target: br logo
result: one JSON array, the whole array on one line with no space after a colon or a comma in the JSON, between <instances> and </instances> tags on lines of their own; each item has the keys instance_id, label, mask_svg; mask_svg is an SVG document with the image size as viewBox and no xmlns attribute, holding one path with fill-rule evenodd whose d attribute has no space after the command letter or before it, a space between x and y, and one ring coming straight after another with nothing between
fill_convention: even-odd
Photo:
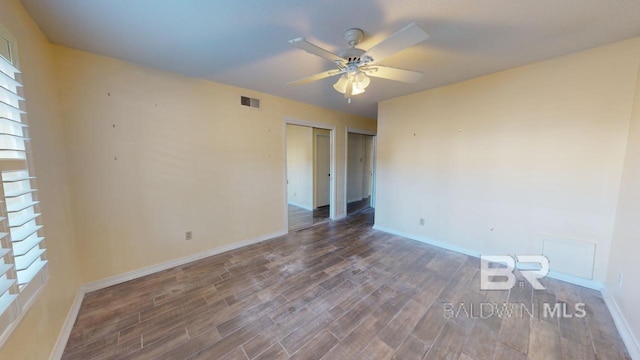
<instances>
[{"instance_id":1,"label":"br logo","mask_svg":"<svg viewBox=\"0 0 640 360\"><path fill-rule=\"evenodd\" d=\"M536 290L543 290L546 288L537 280L546 276L549 272L549 261L547 257L542 255L519 255L515 256L503 255L481 255L481 290L508 290L514 287L516 283L516 278L514 272L516 267L528 283Z\"/></svg>"}]
</instances>

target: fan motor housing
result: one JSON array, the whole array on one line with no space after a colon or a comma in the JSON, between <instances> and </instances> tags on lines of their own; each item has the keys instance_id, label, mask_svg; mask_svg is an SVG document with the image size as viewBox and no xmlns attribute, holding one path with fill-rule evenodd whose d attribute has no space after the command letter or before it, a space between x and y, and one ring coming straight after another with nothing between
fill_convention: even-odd
<instances>
[{"instance_id":1,"label":"fan motor housing","mask_svg":"<svg viewBox=\"0 0 640 360\"><path fill-rule=\"evenodd\" d=\"M361 55L365 53L365 51L361 49L356 48L355 46L360 43L364 36L364 32L360 29L356 28L352 28L345 31L344 37L348 44L349 44L350 48L340 52L338 55L347 60L348 63L359 62Z\"/></svg>"},{"instance_id":2,"label":"fan motor housing","mask_svg":"<svg viewBox=\"0 0 640 360\"><path fill-rule=\"evenodd\" d=\"M350 48L340 52L338 55L343 58L347 60L349 62L356 61L360 61L360 57L366 52L364 50L356 48Z\"/></svg>"}]
</instances>

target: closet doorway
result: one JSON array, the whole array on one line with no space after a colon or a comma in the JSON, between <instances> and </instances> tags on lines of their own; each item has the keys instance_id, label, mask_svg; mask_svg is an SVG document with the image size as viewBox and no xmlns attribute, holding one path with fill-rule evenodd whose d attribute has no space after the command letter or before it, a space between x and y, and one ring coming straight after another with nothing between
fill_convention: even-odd
<instances>
[{"instance_id":1,"label":"closet doorway","mask_svg":"<svg viewBox=\"0 0 640 360\"><path fill-rule=\"evenodd\" d=\"M333 163L332 158L332 148L333 130L319 127L313 124L288 121L285 124L286 169L286 187L287 207L286 211L287 227L289 231L303 229L327 221L332 218L334 212L332 208L334 182L332 176Z\"/></svg>"},{"instance_id":2,"label":"closet doorway","mask_svg":"<svg viewBox=\"0 0 640 360\"><path fill-rule=\"evenodd\" d=\"M348 129L346 139L347 162L346 169L346 203L347 215L351 215L355 213L372 209L375 207L375 144L376 142L375 133L363 130Z\"/></svg>"}]
</instances>

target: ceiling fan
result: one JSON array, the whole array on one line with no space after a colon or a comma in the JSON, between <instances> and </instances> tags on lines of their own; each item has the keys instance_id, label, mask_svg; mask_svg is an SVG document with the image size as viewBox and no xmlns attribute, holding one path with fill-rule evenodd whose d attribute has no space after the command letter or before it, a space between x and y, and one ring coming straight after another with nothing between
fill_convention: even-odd
<instances>
[{"instance_id":1,"label":"ceiling fan","mask_svg":"<svg viewBox=\"0 0 640 360\"><path fill-rule=\"evenodd\" d=\"M302 37L290 40L289 45L334 62L338 69L329 70L301 79L289 82L288 85L299 85L337 75L342 75L333 86L335 90L344 94L350 103L351 96L363 93L370 82L369 76L411 83L417 82L424 73L379 65L379 62L398 52L415 45L427 39L429 35L416 24L412 23L397 32L366 51L355 47L360 43L364 35L362 30L354 28L345 31L344 38L349 43L349 48L336 54L308 42Z\"/></svg>"}]
</instances>

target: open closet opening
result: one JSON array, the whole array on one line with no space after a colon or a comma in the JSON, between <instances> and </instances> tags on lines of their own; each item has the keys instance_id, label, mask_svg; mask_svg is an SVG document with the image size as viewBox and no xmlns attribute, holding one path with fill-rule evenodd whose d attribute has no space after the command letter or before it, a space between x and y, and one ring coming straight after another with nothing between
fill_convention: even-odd
<instances>
[{"instance_id":1,"label":"open closet opening","mask_svg":"<svg viewBox=\"0 0 640 360\"><path fill-rule=\"evenodd\" d=\"M331 172L332 164L331 160L332 130L286 123L286 150L287 208L288 231L297 230L327 221L331 218L332 196L332 176Z\"/></svg>"},{"instance_id":2,"label":"open closet opening","mask_svg":"<svg viewBox=\"0 0 640 360\"><path fill-rule=\"evenodd\" d=\"M347 211L347 215L374 208L375 200L375 136L373 135L348 131L347 134L347 161L346 182L347 186L346 197L347 202L346 207Z\"/></svg>"}]
</instances>

